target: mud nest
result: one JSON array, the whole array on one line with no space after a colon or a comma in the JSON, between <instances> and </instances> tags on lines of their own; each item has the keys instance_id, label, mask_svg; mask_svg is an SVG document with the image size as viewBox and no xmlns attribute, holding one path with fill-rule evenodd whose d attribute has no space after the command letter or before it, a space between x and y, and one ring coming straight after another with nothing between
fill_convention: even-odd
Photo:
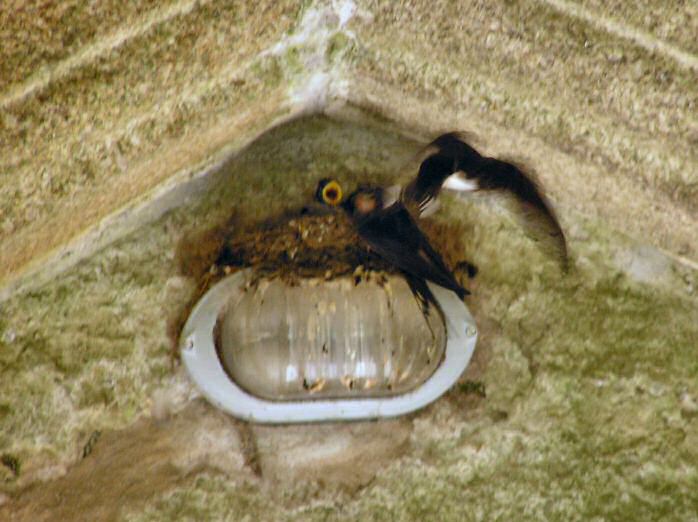
<instances>
[{"instance_id":1,"label":"mud nest","mask_svg":"<svg viewBox=\"0 0 698 522\"><path fill-rule=\"evenodd\" d=\"M341 211L324 208L305 207L299 210L288 211L260 222L244 223L233 217L223 224L203 233L183 240L178 250L181 272L202 282L206 280L208 286L223 276L243 268L252 268L258 279L279 277L291 284L300 278L317 277L328 279L349 275L359 276L370 272L392 274L400 271L381 258L360 240L348 218ZM420 224L434 246L457 274L462 268L463 245L460 239L464 233L455 225L422 220Z\"/></svg>"},{"instance_id":2,"label":"mud nest","mask_svg":"<svg viewBox=\"0 0 698 522\"><path fill-rule=\"evenodd\" d=\"M386 274L400 273L395 267L382 259L361 241L344 212L326 208L304 207L258 222L246 223L234 216L222 224L202 233L187 235L180 242L177 253L181 273L197 280L197 288L186 307L170 323L170 332L174 343L192 306L215 283L227 275L244 268L252 268L254 276L248 284L253 285L262 279L279 278L292 285L304 278L317 277L329 280L337 277L352 276L356 285L366 280L381 282ZM470 264L462 260L464 246L461 240L465 232L456 224L421 220L420 225L432 244L442 255L459 279L465 279L468 273L473 274Z\"/></svg>"},{"instance_id":3,"label":"mud nest","mask_svg":"<svg viewBox=\"0 0 698 522\"><path fill-rule=\"evenodd\" d=\"M215 264L228 272L232 268L253 268L258 276L268 278L279 277L291 284L299 278L318 277L329 279L352 274L356 277L365 272L397 273L396 269L365 246L344 214L337 212L314 215L307 212L287 215L233 232L225 239Z\"/></svg>"}]
</instances>

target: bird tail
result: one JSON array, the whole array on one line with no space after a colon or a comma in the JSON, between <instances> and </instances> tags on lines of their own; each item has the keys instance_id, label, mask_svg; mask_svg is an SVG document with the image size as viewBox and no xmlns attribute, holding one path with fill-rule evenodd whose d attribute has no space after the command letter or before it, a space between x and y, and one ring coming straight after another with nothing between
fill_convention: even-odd
<instances>
[{"instance_id":1,"label":"bird tail","mask_svg":"<svg viewBox=\"0 0 698 522\"><path fill-rule=\"evenodd\" d=\"M463 287L459 287L453 290L458 296L462 301L467 295L471 295L469 291Z\"/></svg>"},{"instance_id":2,"label":"bird tail","mask_svg":"<svg viewBox=\"0 0 698 522\"><path fill-rule=\"evenodd\" d=\"M429 315L432 304L440 311L435 297L423 278L417 277L405 272L404 275L407 282L420 307L425 315Z\"/></svg>"},{"instance_id":3,"label":"bird tail","mask_svg":"<svg viewBox=\"0 0 698 522\"><path fill-rule=\"evenodd\" d=\"M433 293L429 287L425 279L414 276L407 273L403 273L407 282L420 307L425 314L429 315L432 305L436 308L440 315L444 318L443 312L439 306ZM459 299L463 300L470 292L463 287L454 285L447 288L458 294Z\"/></svg>"}]
</instances>

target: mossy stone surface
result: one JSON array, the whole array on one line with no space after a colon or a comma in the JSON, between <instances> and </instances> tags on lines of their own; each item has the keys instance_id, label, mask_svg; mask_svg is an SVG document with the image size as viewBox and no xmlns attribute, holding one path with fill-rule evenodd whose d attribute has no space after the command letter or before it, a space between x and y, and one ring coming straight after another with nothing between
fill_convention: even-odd
<instances>
[{"instance_id":1,"label":"mossy stone surface","mask_svg":"<svg viewBox=\"0 0 698 522\"><path fill-rule=\"evenodd\" d=\"M621 5L594 1L452 2L269 2L251 9L236 2L183 1L22 6L11 2L0 7L0 135L0 276L3 285L31 266L38 283L17 285L0 304L0 520L67 520L696 520L698 509L698 319L697 164L695 10L691 3ZM521 158L536 170L567 232L573 264L566 275L526 237L505 203L478 196L464 201L447 196L433 226L458 231L458 242L440 238L449 260L468 259L480 268L467 302L481 329L476 355L458 384L432 406L396 421L260 428L229 418L202 400L173 356L173 320L185 313L198 289L180 249L200 233L229 220L250 223L306 203L320 177L333 176L349 187L362 180L385 184L410 176L420 144L441 130L471 131L474 146L490 155ZM163 215L147 207L170 183L193 188ZM62 263L59 249L69 243L80 263ZM143 212L112 236L122 214ZM202 183L185 184L206 170Z\"/></svg>"},{"instance_id":2,"label":"mossy stone surface","mask_svg":"<svg viewBox=\"0 0 698 522\"><path fill-rule=\"evenodd\" d=\"M194 472L171 471L145 489L132 506L112 507L119 518L142 520L187 519L336 520L382 520L528 518L689 519L698 504L696 492L698 367L695 357L698 335L695 273L669 260L658 284L637 281L613 264L622 252L644 252L633 248L633 242L591 220L577 217L570 237L575 267L567 276L526 237L505 206L483 197L462 201L447 197L437 220L459 225L467 239L461 255L480 267L468 304L482 328L475 361L458 386L433 405L407 418L402 425L410 433L405 450L384 459L357 490L351 463L339 463L308 480L284 481L297 465L265 453L265 443L281 444L291 434L279 428L251 434L234 422L218 432L208 451L220 444L221 432L253 444L237 451L245 471L236 478L203 458ZM175 253L181 238L226 219L233 210L251 221L310 200L317 179L327 175L338 177L347 187L365 178L387 183L410 157L416 143L371 126L311 118L273 130L217 173L219 187L93 256L52 283L3 303L1 453L14 456L21 465L19 475L5 473L4 493L18 496L1 507L30 515L33 493L24 486L56 475L41 488L58 487L81 469L94 464L96 473L110 473L108 463L83 451L95 430L121 438L136 437L136 423L153 418L153 440L174 436L192 412L186 406L193 389L172 359L167 324L194 292L194 282L181 274ZM332 427L324 439L346 439L371 448L371 432L351 423ZM174 389L164 424L158 429L158 394ZM305 446L309 460L323 446L311 441ZM196 410L197 419L219 414L207 406ZM110 446L98 437L93 446L109 456ZM173 445L177 452L187 454L187 445ZM309 437L317 427L302 427ZM85 484L84 496L95 495Z\"/></svg>"}]
</instances>

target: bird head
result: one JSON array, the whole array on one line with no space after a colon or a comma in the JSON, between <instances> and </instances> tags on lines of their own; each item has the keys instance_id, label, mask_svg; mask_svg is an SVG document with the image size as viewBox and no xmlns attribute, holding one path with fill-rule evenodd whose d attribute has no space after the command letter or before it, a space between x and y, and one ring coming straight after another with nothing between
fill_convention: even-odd
<instances>
[{"instance_id":1,"label":"bird head","mask_svg":"<svg viewBox=\"0 0 698 522\"><path fill-rule=\"evenodd\" d=\"M323 178L318 183L315 195L315 199L321 203L331 206L337 206L341 204L343 195L341 185L335 180L328 178Z\"/></svg>"},{"instance_id":2,"label":"bird head","mask_svg":"<svg viewBox=\"0 0 698 522\"><path fill-rule=\"evenodd\" d=\"M341 206L355 219L361 219L370 215L383 208L383 190L379 187L364 185L359 187L351 194Z\"/></svg>"},{"instance_id":3,"label":"bird head","mask_svg":"<svg viewBox=\"0 0 698 522\"><path fill-rule=\"evenodd\" d=\"M321 203L331 207L340 207L347 212L352 219L361 220L370 215L375 211L383 208L383 189L379 187L371 185L359 185L358 188L347 197L343 199L343 194L341 186L337 181L329 178L325 178L319 181L315 194L315 199Z\"/></svg>"}]
</instances>

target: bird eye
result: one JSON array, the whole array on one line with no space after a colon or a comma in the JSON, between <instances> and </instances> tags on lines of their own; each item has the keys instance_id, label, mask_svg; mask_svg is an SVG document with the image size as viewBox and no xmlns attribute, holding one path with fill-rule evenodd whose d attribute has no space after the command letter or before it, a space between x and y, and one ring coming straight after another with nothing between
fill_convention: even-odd
<instances>
[{"instance_id":1,"label":"bird eye","mask_svg":"<svg viewBox=\"0 0 698 522\"><path fill-rule=\"evenodd\" d=\"M335 181L330 181L322 188L322 197L323 201L329 205L335 206L339 204L342 198L342 191L340 185Z\"/></svg>"}]
</instances>

